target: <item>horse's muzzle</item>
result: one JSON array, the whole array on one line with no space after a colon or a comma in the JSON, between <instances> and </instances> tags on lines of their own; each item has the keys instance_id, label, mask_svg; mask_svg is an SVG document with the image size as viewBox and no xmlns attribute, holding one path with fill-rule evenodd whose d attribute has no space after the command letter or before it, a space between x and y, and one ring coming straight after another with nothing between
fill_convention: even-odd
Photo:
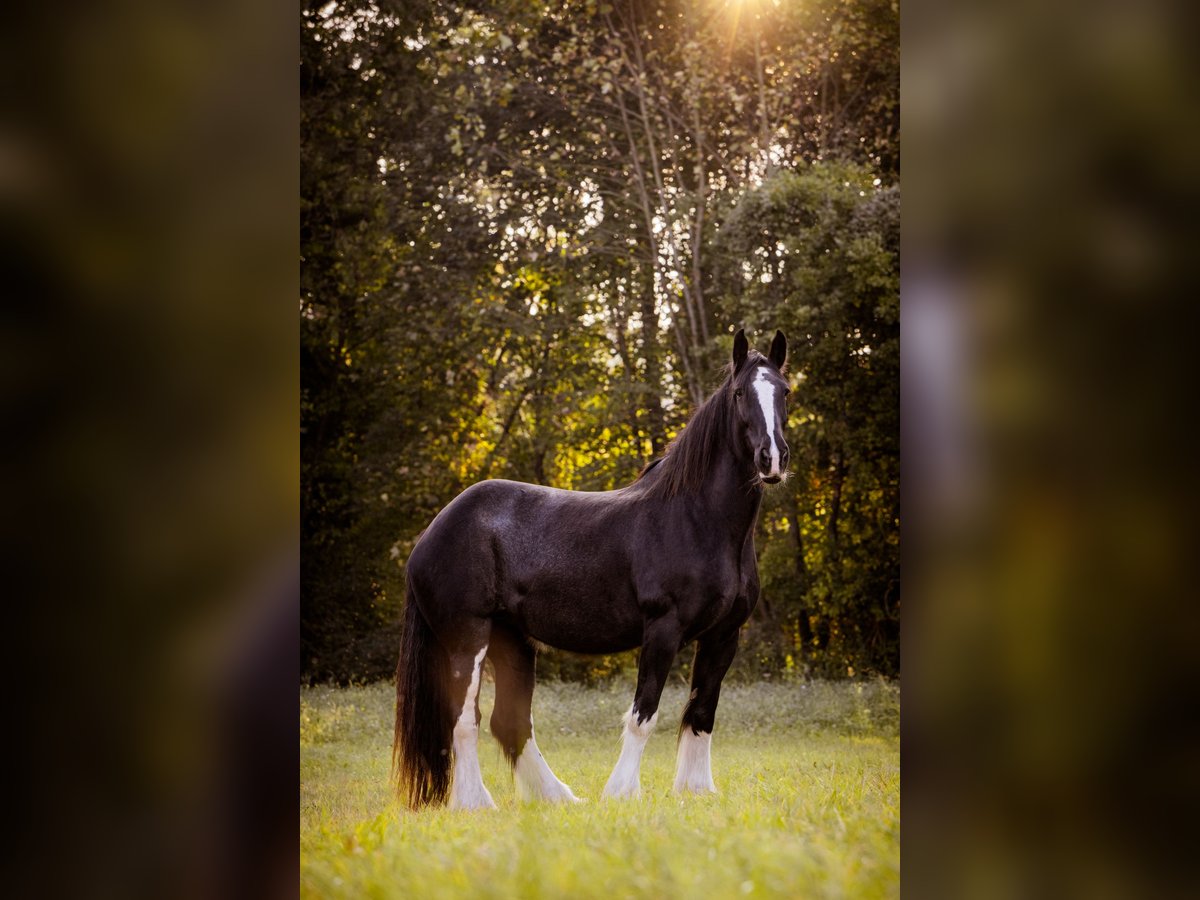
<instances>
[{"instance_id":1,"label":"horse's muzzle","mask_svg":"<svg viewBox=\"0 0 1200 900\"><path fill-rule=\"evenodd\" d=\"M761 448L758 453L757 465L761 479L768 484L777 484L782 480L787 468L789 457L789 450L785 444L778 452L778 461L773 460L770 448Z\"/></svg>"}]
</instances>

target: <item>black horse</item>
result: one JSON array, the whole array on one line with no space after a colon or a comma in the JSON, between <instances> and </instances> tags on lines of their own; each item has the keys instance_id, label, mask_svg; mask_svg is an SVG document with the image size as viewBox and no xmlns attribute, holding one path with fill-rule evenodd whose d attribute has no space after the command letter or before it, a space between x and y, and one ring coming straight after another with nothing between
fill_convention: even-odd
<instances>
[{"instance_id":1,"label":"black horse","mask_svg":"<svg viewBox=\"0 0 1200 900\"><path fill-rule=\"evenodd\" d=\"M477 753L479 684L484 657L492 660L497 688L491 728L512 765L521 797L561 801L578 799L551 771L534 742L531 710L536 642L579 653L614 653L642 646L635 696L624 723L622 752L603 794L613 798L639 795L641 753L656 722L660 696L674 659L687 643L698 641L690 694L680 725L675 791L714 792L709 751L721 683L735 655L739 630L756 605L759 589L753 535L764 483L778 483L787 472L785 336L777 331L767 357L749 349L744 332L737 332L725 381L700 407L660 459L648 465L632 485L610 492L576 492L501 480L482 481L467 489L440 512L415 545L407 565L407 599L398 669L393 762L401 792L413 808L450 801L452 808L494 807L481 776Z\"/></svg>"}]
</instances>

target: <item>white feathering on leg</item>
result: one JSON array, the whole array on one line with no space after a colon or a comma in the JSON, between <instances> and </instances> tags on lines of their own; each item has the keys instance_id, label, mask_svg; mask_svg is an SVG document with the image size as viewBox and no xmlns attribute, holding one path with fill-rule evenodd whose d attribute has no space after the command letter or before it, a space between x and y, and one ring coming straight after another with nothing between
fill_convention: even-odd
<instances>
[{"instance_id":1,"label":"white feathering on leg","mask_svg":"<svg viewBox=\"0 0 1200 900\"><path fill-rule=\"evenodd\" d=\"M695 734L690 726L685 726L680 737L677 754L677 767L673 791L677 793L715 793L716 789L713 781L711 769L711 733Z\"/></svg>"},{"instance_id":2,"label":"white feathering on leg","mask_svg":"<svg viewBox=\"0 0 1200 900\"><path fill-rule=\"evenodd\" d=\"M486 644L476 655L471 679L460 715L455 725L453 734L455 761L449 806L453 809L469 810L496 807L493 799L483 783L477 750L478 736L478 726L475 720L475 704L479 689L482 665L487 649Z\"/></svg>"},{"instance_id":3,"label":"white feathering on leg","mask_svg":"<svg viewBox=\"0 0 1200 900\"><path fill-rule=\"evenodd\" d=\"M620 756L603 792L604 797L623 798L637 798L640 794L640 764L645 745L656 724L658 716L657 710L646 722L638 724L632 706L623 718L625 725L622 735L622 748Z\"/></svg>"},{"instance_id":4,"label":"white feathering on leg","mask_svg":"<svg viewBox=\"0 0 1200 900\"><path fill-rule=\"evenodd\" d=\"M570 788L556 777L546 762L536 743L531 730L531 734L514 766L514 771L518 794L522 800L546 800L552 802L581 802L573 793Z\"/></svg>"}]
</instances>

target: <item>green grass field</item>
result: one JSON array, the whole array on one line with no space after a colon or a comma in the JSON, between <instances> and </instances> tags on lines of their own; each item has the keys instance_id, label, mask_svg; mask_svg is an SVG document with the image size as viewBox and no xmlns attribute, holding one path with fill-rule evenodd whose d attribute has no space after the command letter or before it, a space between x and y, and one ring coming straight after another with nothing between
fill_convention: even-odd
<instances>
[{"instance_id":1,"label":"green grass field","mask_svg":"<svg viewBox=\"0 0 1200 900\"><path fill-rule=\"evenodd\" d=\"M544 682L535 691L534 718L538 743L555 773L587 802L569 807L520 804L498 746L486 730L494 696L490 682L482 691L481 761L485 781L499 808L487 812L408 811L393 798L389 783L393 688L385 683L356 689L306 688L301 691L301 895L308 897L652 897L891 897L899 895L900 849L899 688L891 683L835 683L727 685L723 691L713 743L713 771L720 795L682 798L672 795L676 728L686 693L682 684L668 688L661 703L660 726L647 746L642 769L642 798L630 802L598 799L619 751L620 716L630 703L633 682L598 689Z\"/></svg>"}]
</instances>

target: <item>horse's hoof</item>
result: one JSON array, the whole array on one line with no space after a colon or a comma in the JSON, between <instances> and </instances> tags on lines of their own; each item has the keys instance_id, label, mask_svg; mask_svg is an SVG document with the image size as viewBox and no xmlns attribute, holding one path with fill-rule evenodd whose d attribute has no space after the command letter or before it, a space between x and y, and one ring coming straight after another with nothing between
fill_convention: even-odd
<instances>
[{"instance_id":1,"label":"horse's hoof","mask_svg":"<svg viewBox=\"0 0 1200 900\"><path fill-rule=\"evenodd\" d=\"M547 802L553 804L571 805L584 802L581 798L577 797L571 791L564 794L542 798Z\"/></svg>"},{"instance_id":2,"label":"horse's hoof","mask_svg":"<svg viewBox=\"0 0 1200 900\"><path fill-rule=\"evenodd\" d=\"M716 795L718 792L715 787L703 786L683 786L673 790L674 794L681 797L690 796L707 796Z\"/></svg>"},{"instance_id":3,"label":"horse's hoof","mask_svg":"<svg viewBox=\"0 0 1200 900\"><path fill-rule=\"evenodd\" d=\"M606 788L603 794L603 799L622 800L632 800L640 798L640 787L635 787L631 788L611 789Z\"/></svg>"},{"instance_id":4,"label":"horse's hoof","mask_svg":"<svg viewBox=\"0 0 1200 900\"><path fill-rule=\"evenodd\" d=\"M495 810L497 807L489 792L485 790L482 796L452 797L448 805L451 810L462 811Z\"/></svg>"}]
</instances>

